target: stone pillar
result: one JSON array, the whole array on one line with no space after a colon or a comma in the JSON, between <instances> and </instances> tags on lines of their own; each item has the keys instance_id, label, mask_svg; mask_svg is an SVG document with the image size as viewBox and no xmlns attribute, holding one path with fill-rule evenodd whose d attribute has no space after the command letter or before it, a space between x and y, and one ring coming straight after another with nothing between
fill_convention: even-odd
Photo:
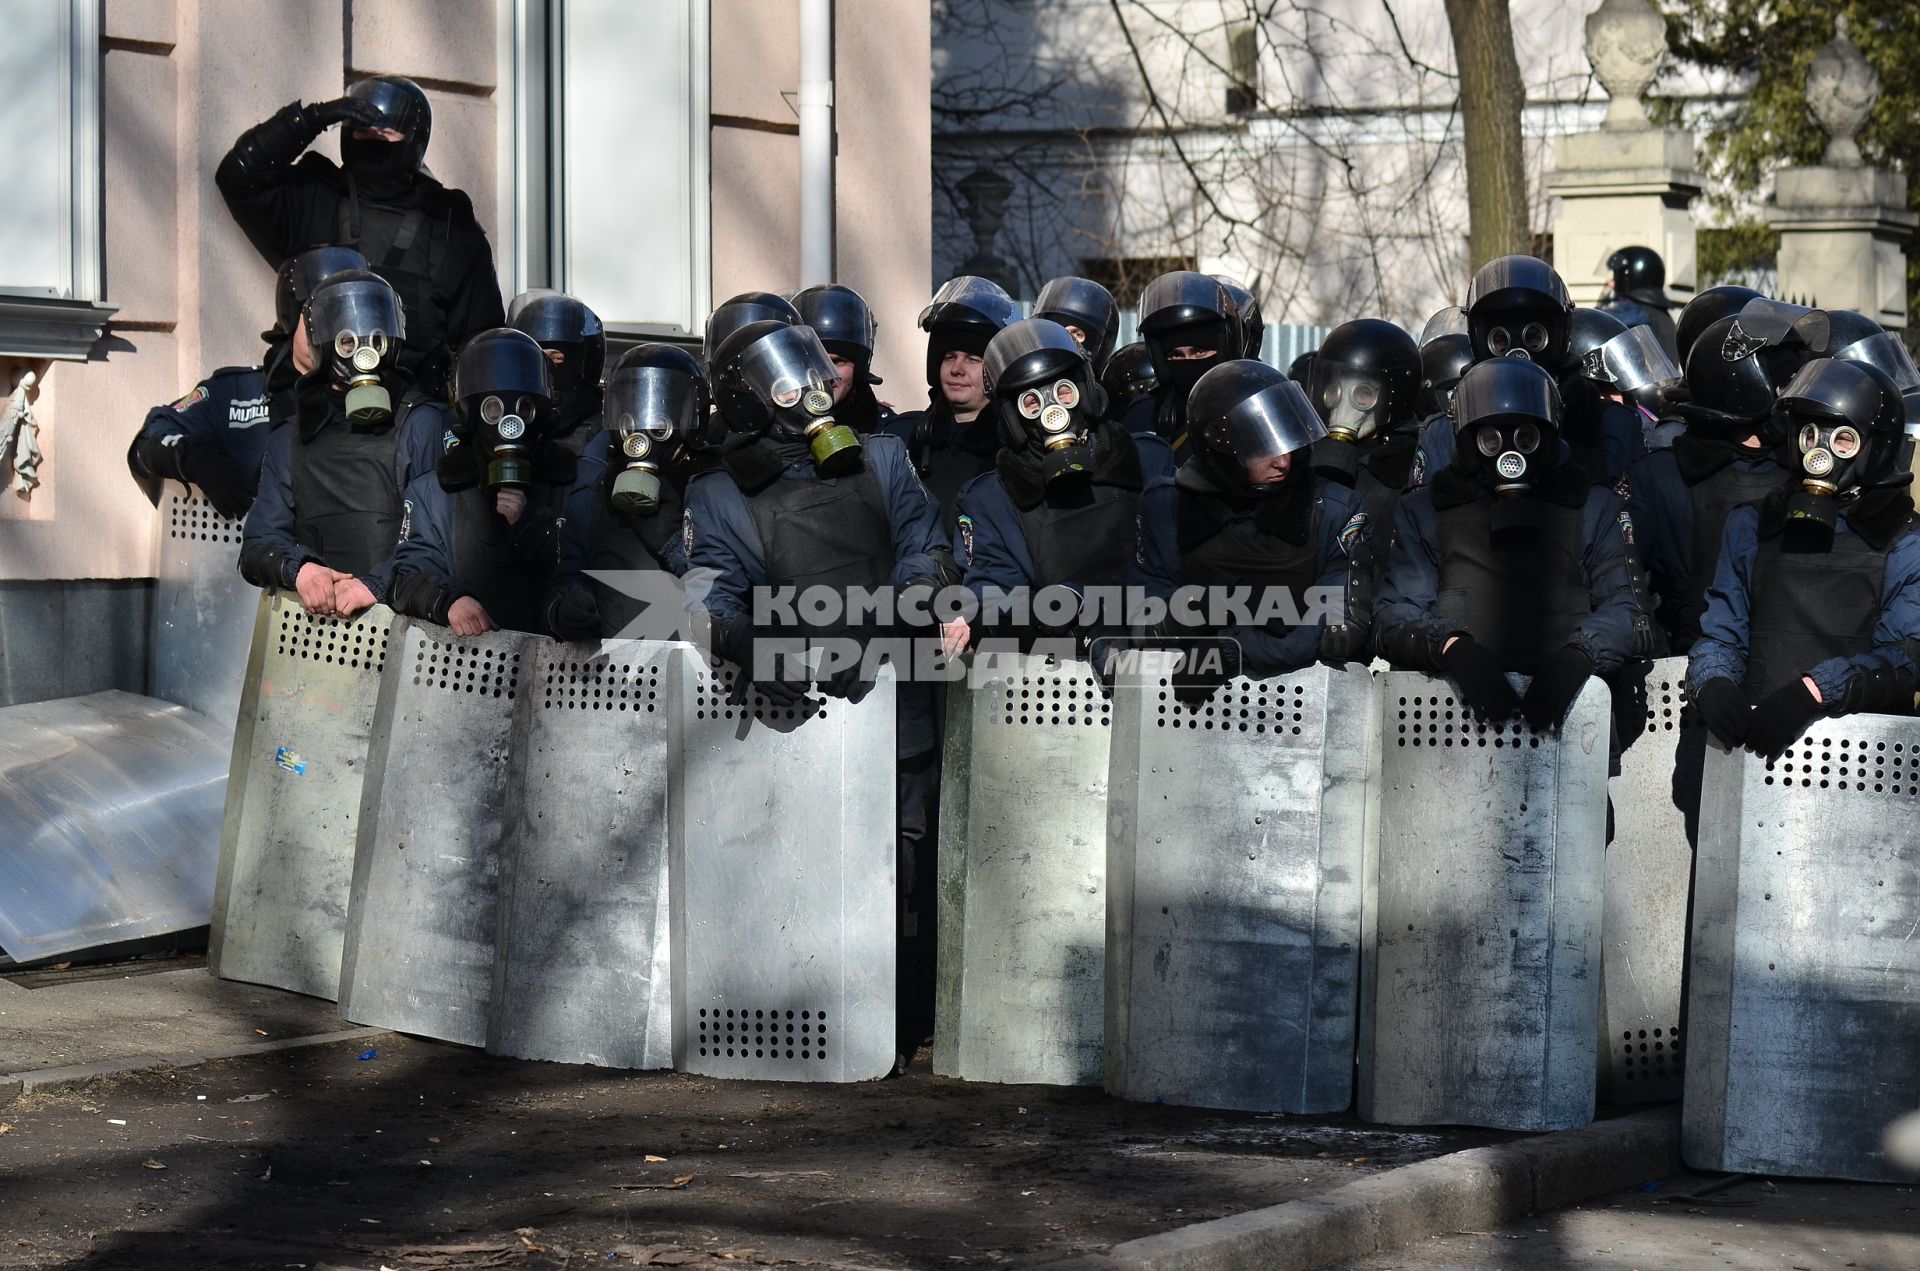
<instances>
[{"instance_id":1,"label":"stone pillar","mask_svg":"<svg viewBox=\"0 0 1920 1271\"><path fill-rule=\"evenodd\" d=\"M1596 305L1607 280L1606 257L1623 246L1648 246L1659 252L1665 262L1668 295L1682 305L1695 293L1695 228L1687 206L1702 188L1691 134L1655 126L1639 101L1665 54L1665 22L1646 0L1606 0L1586 19L1586 53L1610 99L1607 115L1599 131L1563 136L1556 144L1556 169L1548 185L1549 196L1559 202L1553 223L1554 263L1578 305Z\"/></svg>"},{"instance_id":2,"label":"stone pillar","mask_svg":"<svg viewBox=\"0 0 1920 1271\"><path fill-rule=\"evenodd\" d=\"M1810 109L1830 138L1820 166L1785 169L1776 174L1776 200L1765 218L1782 235L1778 258L1779 294L1823 307L1858 311L1887 327L1906 326L1907 290L1902 244L1920 223L1920 217L1907 209L1907 184L1904 174L1866 166L1854 137L1868 118L1878 94L1878 76L1859 49L1846 36L1846 16L1836 17L1836 34L1809 67L1806 92Z\"/></svg>"}]
</instances>

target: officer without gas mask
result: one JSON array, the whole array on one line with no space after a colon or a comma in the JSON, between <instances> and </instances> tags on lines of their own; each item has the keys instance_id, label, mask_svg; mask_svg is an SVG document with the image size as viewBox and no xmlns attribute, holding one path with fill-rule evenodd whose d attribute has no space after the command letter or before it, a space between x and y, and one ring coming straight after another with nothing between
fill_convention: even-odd
<instances>
[{"instance_id":1,"label":"officer without gas mask","mask_svg":"<svg viewBox=\"0 0 1920 1271\"><path fill-rule=\"evenodd\" d=\"M356 82L342 98L307 106L295 101L241 136L220 163L214 179L237 223L266 261L277 262L318 243L356 247L400 295L410 323L400 365L430 396L443 394L454 351L476 332L500 325L504 317L490 248L466 194L440 185L423 164L432 128L431 104L417 83L400 76L379 76ZM306 149L333 126L341 126L341 165Z\"/></svg>"},{"instance_id":2,"label":"officer without gas mask","mask_svg":"<svg viewBox=\"0 0 1920 1271\"><path fill-rule=\"evenodd\" d=\"M1209 276L1224 288L1232 305L1241 334L1241 358L1260 361L1264 342L1265 323L1257 299L1252 291L1235 279L1225 275L1214 274Z\"/></svg>"},{"instance_id":3,"label":"officer without gas mask","mask_svg":"<svg viewBox=\"0 0 1920 1271\"><path fill-rule=\"evenodd\" d=\"M1665 291L1666 271L1664 261L1654 249L1642 246L1630 246L1612 252L1603 264L1609 276L1600 308L1615 317L1627 328L1646 328L1671 360L1679 361L1675 324L1668 311L1674 306Z\"/></svg>"},{"instance_id":4,"label":"officer without gas mask","mask_svg":"<svg viewBox=\"0 0 1920 1271\"><path fill-rule=\"evenodd\" d=\"M906 440L915 467L940 505L942 527L951 527L957 514L957 492L967 481L992 469L999 442L984 381L984 353L991 338L1020 318L1019 307L998 285L979 277L963 276L945 282L919 317L919 325L928 335L926 371L930 392L927 410L900 415L895 433Z\"/></svg>"},{"instance_id":5,"label":"officer without gas mask","mask_svg":"<svg viewBox=\"0 0 1920 1271\"><path fill-rule=\"evenodd\" d=\"M316 366L297 381L294 422L271 432L263 461L258 496L246 515L240 555L241 573L253 585L295 590L309 614L350 617L387 598L406 485L417 475L433 471L454 420L445 408L421 395L396 364L405 321L397 295L386 281L370 271L349 270L330 276L312 291L302 315Z\"/></svg>"},{"instance_id":6,"label":"officer without gas mask","mask_svg":"<svg viewBox=\"0 0 1920 1271\"><path fill-rule=\"evenodd\" d=\"M1792 467L1793 483L1731 513L1687 673L1693 704L1709 729L1722 743L1776 759L1817 719L1861 712L1912 713L1920 638L1920 533L1916 533L1902 399L1893 380L1875 365L1821 358L1806 364L1780 395L1777 410L1781 460Z\"/></svg>"},{"instance_id":7,"label":"officer without gas mask","mask_svg":"<svg viewBox=\"0 0 1920 1271\"><path fill-rule=\"evenodd\" d=\"M808 287L795 294L792 301L800 322L813 328L833 362L838 376L833 389L835 417L863 436L880 431L893 432L897 425L895 412L877 399L873 387L882 381L871 372L878 326L864 297L851 288L837 284Z\"/></svg>"}]
</instances>

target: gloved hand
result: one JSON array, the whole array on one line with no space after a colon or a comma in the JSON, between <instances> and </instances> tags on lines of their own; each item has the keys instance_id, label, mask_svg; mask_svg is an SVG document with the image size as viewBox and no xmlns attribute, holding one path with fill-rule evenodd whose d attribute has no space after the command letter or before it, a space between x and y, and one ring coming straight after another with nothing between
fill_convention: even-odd
<instances>
[{"instance_id":1,"label":"gloved hand","mask_svg":"<svg viewBox=\"0 0 1920 1271\"><path fill-rule=\"evenodd\" d=\"M1210 698L1220 687L1240 672L1240 652L1237 642L1219 637L1193 639L1185 642L1180 660L1172 674L1172 689L1177 700L1189 706L1196 706Z\"/></svg>"},{"instance_id":2,"label":"gloved hand","mask_svg":"<svg viewBox=\"0 0 1920 1271\"><path fill-rule=\"evenodd\" d=\"M305 107L306 116L309 121L323 129L337 125L350 123L357 126L376 126L381 122L381 113L372 103L348 96L344 96L329 101L311 104Z\"/></svg>"},{"instance_id":3,"label":"gloved hand","mask_svg":"<svg viewBox=\"0 0 1920 1271\"><path fill-rule=\"evenodd\" d=\"M205 496L221 516L231 520L238 520L244 517L254 498L254 486L242 468L223 452L209 447L202 446L187 450L178 457L181 475Z\"/></svg>"},{"instance_id":4,"label":"gloved hand","mask_svg":"<svg viewBox=\"0 0 1920 1271\"><path fill-rule=\"evenodd\" d=\"M1715 738L1731 749L1744 746L1750 727L1750 705L1741 687L1728 677L1717 677L1706 682L1692 695L1691 702L1700 718Z\"/></svg>"},{"instance_id":5,"label":"gloved hand","mask_svg":"<svg viewBox=\"0 0 1920 1271\"><path fill-rule=\"evenodd\" d=\"M623 518L634 531L648 551L659 559L667 543L683 532L684 503L682 497L670 482L662 481L658 506L654 512L641 516L623 514Z\"/></svg>"},{"instance_id":6,"label":"gloved hand","mask_svg":"<svg viewBox=\"0 0 1920 1271\"><path fill-rule=\"evenodd\" d=\"M1569 708L1592 673L1592 659L1584 650L1567 645L1544 658L1536 671L1521 702L1521 711L1529 728L1536 732L1546 732L1559 728Z\"/></svg>"},{"instance_id":7,"label":"gloved hand","mask_svg":"<svg viewBox=\"0 0 1920 1271\"><path fill-rule=\"evenodd\" d=\"M804 700L811 683L806 673L785 651L770 652L773 673L768 679L755 679L756 646L763 640L785 644L785 639L778 633L750 627L729 643L724 656L738 668L729 702L737 706L745 703L749 688L757 689L770 705L781 708L793 706Z\"/></svg>"},{"instance_id":8,"label":"gloved hand","mask_svg":"<svg viewBox=\"0 0 1920 1271\"><path fill-rule=\"evenodd\" d=\"M1489 726L1499 727L1512 718L1520 706L1520 701L1507 679L1501 662L1495 655L1468 635L1463 634L1452 638L1440 656L1441 668L1455 684L1465 705L1479 713Z\"/></svg>"},{"instance_id":9,"label":"gloved hand","mask_svg":"<svg viewBox=\"0 0 1920 1271\"><path fill-rule=\"evenodd\" d=\"M1750 719L1746 742L1748 749L1768 759L1777 759L1821 713L1821 705L1802 679L1798 679L1767 695L1754 708Z\"/></svg>"},{"instance_id":10,"label":"gloved hand","mask_svg":"<svg viewBox=\"0 0 1920 1271\"><path fill-rule=\"evenodd\" d=\"M600 634L601 616L592 592L577 586L567 586L556 592L548 604L548 626L555 638L564 641L594 640Z\"/></svg>"},{"instance_id":11,"label":"gloved hand","mask_svg":"<svg viewBox=\"0 0 1920 1271\"><path fill-rule=\"evenodd\" d=\"M864 677L864 668L858 660L853 665L838 669L818 684L822 694L856 703L863 699L873 686L873 681Z\"/></svg>"}]
</instances>

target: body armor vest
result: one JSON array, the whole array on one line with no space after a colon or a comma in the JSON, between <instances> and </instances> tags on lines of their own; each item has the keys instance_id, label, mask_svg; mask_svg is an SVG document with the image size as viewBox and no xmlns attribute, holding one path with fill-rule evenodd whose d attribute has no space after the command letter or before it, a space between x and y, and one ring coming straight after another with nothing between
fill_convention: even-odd
<instances>
[{"instance_id":1,"label":"body armor vest","mask_svg":"<svg viewBox=\"0 0 1920 1271\"><path fill-rule=\"evenodd\" d=\"M1508 671L1531 675L1543 656L1567 644L1578 624L1591 613L1590 589L1581 560L1581 508L1542 501L1539 531L1522 544L1495 546L1490 529L1491 494L1436 511L1440 559L1435 610L1437 615L1459 626L1498 656Z\"/></svg>"},{"instance_id":2,"label":"body armor vest","mask_svg":"<svg viewBox=\"0 0 1920 1271\"><path fill-rule=\"evenodd\" d=\"M1830 552L1785 552L1780 534L1761 539L1750 579L1748 656L1744 687L1753 702L1804 675L1823 660L1869 652L1880 607L1888 552L1874 548L1850 530L1836 534Z\"/></svg>"},{"instance_id":3,"label":"body armor vest","mask_svg":"<svg viewBox=\"0 0 1920 1271\"><path fill-rule=\"evenodd\" d=\"M296 518L295 537L330 568L365 576L388 558L396 546L401 520L405 461L400 440L405 411L403 406L391 426L377 431L354 431L341 416L332 418L310 438L297 431L293 439L290 481Z\"/></svg>"},{"instance_id":4,"label":"body armor vest","mask_svg":"<svg viewBox=\"0 0 1920 1271\"><path fill-rule=\"evenodd\" d=\"M762 546L770 587L825 587L843 591L853 587L876 589L889 583L895 557L891 526L878 480L865 465L856 472L832 481L783 475L746 499ZM814 638L844 634L848 626L844 620L822 626L801 618L799 634Z\"/></svg>"},{"instance_id":5,"label":"body armor vest","mask_svg":"<svg viewBox=\"0 0 1920 1271\"><path fill-rule=\"evenodd\" d=\"M1140 491L1093 483L1084 488L1083 496L1061 504L1044 500L1030 509L1016 509L1035 572L1033 584L1036 589L1060 583L1072 583L1085 587L1121 583L1136 546Z\"/></svg>"},{"instance_id":6,"label":"body armor vest","mask_svg":"<svg viewBox=\"0 0 1920 1271\"><path fill-rule=\"evenodd\" d=\"M1699 624L1706 607L1706 594L1718 564L1726 522L1733 510L1743 504L1760 502L1783 484L1788 475L1776 465L1757 472L1735 461L1689 485L1688 494L1691 517L1687 588L1679 637L1689 644L1699 636Z\"/></svg>"}]
</instances>

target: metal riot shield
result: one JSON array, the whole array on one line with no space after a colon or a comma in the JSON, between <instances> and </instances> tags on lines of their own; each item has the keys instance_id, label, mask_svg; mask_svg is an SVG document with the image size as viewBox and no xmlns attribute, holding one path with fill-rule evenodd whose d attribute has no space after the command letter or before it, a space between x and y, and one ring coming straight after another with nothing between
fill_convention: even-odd
<instances>
[{"instance_id":1,"label":"metal riot shield","mask_svg":"<svg viewBox=\"0 0 1920 1271\"><path fill-rule=\"evenodd\" d=\"M1601 1097L1616 1104L1679 1101L1682 1086L1681 1027L1688 901L1692 877L1692 840L1699 807L1699 777L1707 733L1686 705L1686 658L1676 656L1646 664L1644 678L1614 685L1622 695L1615 714L1623 726L1621 772L1609 782L1615 833L1606 855L1599 1062Z\"/></svg>"},{"instance_id":2,"label":"metal riot shield","mask_svg":"<svg viewBox=\"0 0 1920 1271\"><path fill-rule=\"evenodd\" d=\"M729 704L736 668L711 671L691 646L678 650L670 695L669 796L674 1068L717 1077L851 1082L885 1077L895 1063L896 848L895 843L895 681L888 667L860 703L810 695L804 708L776 708L750 691L744 705Z\"/></svg>"},{"instance_id":3,"label":"metal riot shield","mask_svg":"<svg viewBox=\"0 0 1920 1271\"><path fill-rule=\"evenodd\" d=\"M248 664L260 592L240 576L237 563L242 525L219 515L205 498L169 482L160 504L155 559L155 585L149 656L150 690L157 698L184 705L205 715L226 734L234 727Z\"/></svg>"},{"instance_id":4,"label":"metal riot shield","mask_svg":"<svg viewBox=\"0 0 1920 1271\"><path fill-rule=\"evenodd\" d=\"M523 666L515 723L501 874L489 1051L514 1057L638 1069L672 1066L667 802L668 686L674 644L635 640L585 646L535 641Z\"/></svg>"},{"instance_id":5,"label":"metal riot shield","mask_svg":"<svg viewBox=\"0 0 1920 1271\"><path fill-rule=\"evenodd\" d=\"M1107 846L1106 835L1110 704L1086 663L1038 656L981 654L949 692L942 777L938 886L939 939L934 1071L967 1080L1062 1085L1098 1084L1102 1069Z\"/></svg>"},{"instance_id":6,"label":"metal riot shield","mask_svg":"<svg viewBox=\"0 0 1920 1271\"><path fill-rule=\"evenodd\" d=\"M1120 1097L1220 1108L1316 1114L1344 1110L1352 1098L1365 847L1379 767L1374 678L1365 670L1316 666L1273 680L1234 679L1196 709L1176 700L1157 657L1120 675L1115 693L1108 846L1106 1089Z\"/></svg>"},{"instance_id":7,"label":"metal riot shield","mask_svg":"<svg viewBox=\"0 0 1920 1271\"><path fill-rule=\"evenodd\" d=\"M525 651L538 638L509 630L464 639L432 624L406 618L397 622L372 731L357 836L340 989L340 1013L350 1021L475 1046L485 1045L494 969L497 883L515 703Z\"/></svg>"},{"instance_id":8,"label":"metal riot shield","mask_svg":"<svg viewBox=\"0 0 1920 1271\"><path fill-rule=\"evenodd\" d=\"M1920 832L1920 721L1865 714L1818 722L1775 763L1711 746L1705 762L1695 892L1681 1151L1686 1164L1701 1169L1878 1181L1911 1181L1883 1153L1885 1124L1920 1105Z\"/></svg>"},{"instance_id":9,"label":"metal riot shield","mask_svg":"<svg viewBox=\"0 0 1920 1271\"><path fill-rule=\"evenodd\" d=\"M1538 1132L1588 1124L1594 1112L1611 695L1601 680L1589 680L1557 733L1537 735L1518 722L1493 731L1472 718L1445 681L1398 671L1382 677L1382 765L1380 830L1369 866L1375 885L1364 938L1358 1107L1363 1119L1390 1124L1456 1124Z\"/></svg>"},{"instance_id":10,"label":"metal riot shield","mask_svg":"<svg viewBox=\"0 0 1920 1271\"><path fill-rule=\"evenodd\" d=\"M355 839L369 742L393 613L378 605L351 621L308 617L294 594L274 593L262 599L233 743L209 956L216 975L334 999L338 989Z\"/></svg>"}]
</instances>

